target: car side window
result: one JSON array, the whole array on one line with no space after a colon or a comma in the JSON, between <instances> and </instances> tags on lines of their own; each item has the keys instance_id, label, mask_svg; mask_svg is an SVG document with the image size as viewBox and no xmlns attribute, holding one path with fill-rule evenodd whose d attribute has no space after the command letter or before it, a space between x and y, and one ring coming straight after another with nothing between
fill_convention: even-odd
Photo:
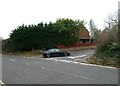
<instances>
[{"instance_id":1,"label":"car side window","mask_svg":"<svg viewBox=\"0 0 120 86\"><path fill-rule=\"evenodd\" d=\"M60 52L60 50L59 49L55 49L55 52Z\"/></svg>"},{"instance_id":2,"label":"car side window","mask_svg":"<svg viewBox=\"0 0 120 86\"><path fill-rule=\"evenodd\" d=\"M55 52L55 50L54 49L50 49L50 50L47 51L49 52Z\"/></svg>"}]
</instances>

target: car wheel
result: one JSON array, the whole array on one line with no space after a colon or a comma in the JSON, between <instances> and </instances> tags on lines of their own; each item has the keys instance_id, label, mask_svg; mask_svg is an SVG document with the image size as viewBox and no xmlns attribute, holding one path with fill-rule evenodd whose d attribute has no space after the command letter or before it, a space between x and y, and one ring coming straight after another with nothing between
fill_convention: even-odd
<instances>
[{"instance_id":1,"label":"car wheel","mask_svg":"<svg viewBox=\"0 0 120 86\"><path fill-rule=\"evenodd\" d=\"M68 56L67 53L64 53L64 56Z\"/></svg>"},{"instance_id":2,"label":"car wheel","mask_svg":"<svg viewBox=\"0 0 120 86\"><path fill-rule=\"evenodd\" d=\"M50 54L47 54L48 59L50 56Z\"/></svg>"},{"instance_id":3,"label":"car wheel","mask_svg":"<svg viewBox=\"0 0 120 86\"><path fill-rule=\"evenodd\" d=\"M67 56L70 56L70 53L67 53Z\"/></svg>"}]
</instances>

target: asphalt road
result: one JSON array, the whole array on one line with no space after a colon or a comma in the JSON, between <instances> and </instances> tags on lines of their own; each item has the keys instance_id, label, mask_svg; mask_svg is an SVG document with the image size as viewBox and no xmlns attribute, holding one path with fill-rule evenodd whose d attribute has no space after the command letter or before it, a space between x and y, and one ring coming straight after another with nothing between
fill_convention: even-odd
<instances>
[{"instance_id":1,"label":"asphalt road","mask_svg":"<svg viewBox=\"0 0 120 86\"><path fill-rule=\"evenodd\" d=\"M67 63L64 59L63 62L62 59L58 60L53 59L55 58L50 59L52 58L25 58L21 56L16 56L10 55L12 56L4 55L2 57L2 81L6 84L118 84L118 70L119 69L96 66L82 64L76 63L78 62L73 62L68 60L68 62ZM87 51L79 51L79 53L74 52L72 53L72 57L84 54L88 56L88 55L92 55L89 50ZM63 57L65 58L63 59L67 58L69 57ZM69 59L71 59L70 57ZM83 56L84 58L84 55Z\"/></svg>"}]
</instances>

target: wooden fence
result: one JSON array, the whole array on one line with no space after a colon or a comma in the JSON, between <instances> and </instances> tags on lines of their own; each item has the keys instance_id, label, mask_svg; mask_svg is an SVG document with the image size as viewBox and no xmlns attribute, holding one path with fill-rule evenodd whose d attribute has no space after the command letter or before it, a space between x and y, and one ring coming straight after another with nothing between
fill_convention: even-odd
<instances>
[{"instance_id":1,"label":"wooden fence","mask_svg":"<svg viewBox=\"0 0 120 86\"><path fill-rule=\"evenodd\" d=\"M95 43L74 43L76 44L66 46L64 45L58 45L57 48L64 49L68 48L81 47L91 46L95 46Z\"/></svg>"}]
</instances>

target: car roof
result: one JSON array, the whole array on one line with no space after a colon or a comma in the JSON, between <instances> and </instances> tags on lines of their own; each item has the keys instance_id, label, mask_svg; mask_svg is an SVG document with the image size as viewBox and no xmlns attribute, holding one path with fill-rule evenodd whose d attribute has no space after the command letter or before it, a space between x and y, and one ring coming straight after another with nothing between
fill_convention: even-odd
<instances>
[{"instance_id":1,"label":"car roof","mask_svg":"<svg viewBox=\"0 0 120 86\"><path fill-rule=\"evenodd\" d=\"M59 48L52 48L50 49L47 50L56 49L57 49ZM59 50L60 50L61 49L59 49Z\"/></svg>"},{"instance_id":2,"label":"car roof","mask_svg":"<svg viewBox=\"0 0 120 86\"><path fill-rule=\"evenodd\" d=\"M59 50L60 52L60 49L56 48L52 48L45 51L47 51L47 52L51 51L55 51Z\"/></svg>"}]
</instances>

